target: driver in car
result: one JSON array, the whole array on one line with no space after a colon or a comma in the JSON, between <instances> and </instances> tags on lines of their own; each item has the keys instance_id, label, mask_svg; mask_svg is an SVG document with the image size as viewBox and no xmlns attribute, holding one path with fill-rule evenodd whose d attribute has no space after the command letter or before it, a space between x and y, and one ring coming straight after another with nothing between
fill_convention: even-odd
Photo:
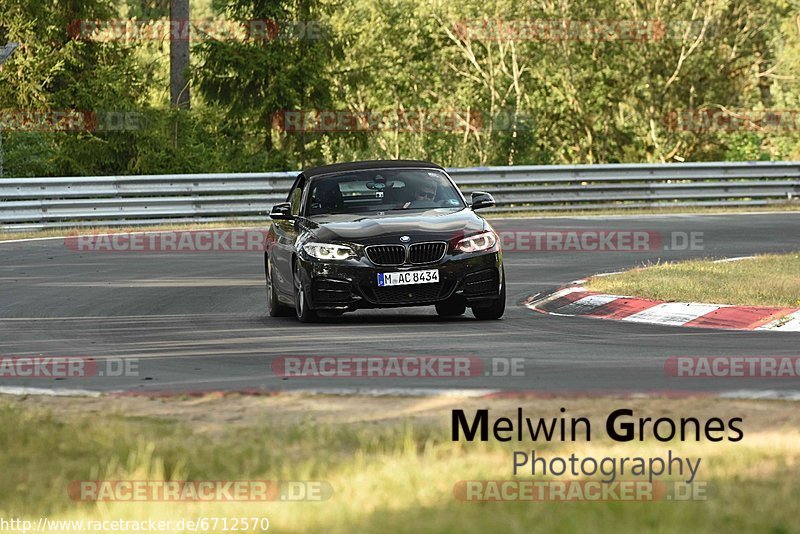
<instances>
[{"instance_id":1,"label":"driver in car","mask_svg":"<svg viewBox=\"0 0 800 534\"><path fill-rule=\"evenodd\" d=\"M403 208L408 208L414 203L420 202L425 203L424 201L433 202L437 194L437 186L435 183L425 182L417 186L413 201L405 202Z\"/></svg>"}]
</instances>

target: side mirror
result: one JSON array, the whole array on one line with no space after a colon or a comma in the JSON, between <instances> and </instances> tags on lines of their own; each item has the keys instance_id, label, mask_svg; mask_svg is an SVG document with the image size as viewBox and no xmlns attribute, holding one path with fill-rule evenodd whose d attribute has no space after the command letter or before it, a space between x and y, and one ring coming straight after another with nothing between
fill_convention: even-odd
<instances>
[{"instance_id":1,"label":"side mirror","mask_svg":"<svg viewBox=\"0 0 800 534\"><path fill-rule=\"evenodd\" d=\"M275 220L290 220L294 218L291 212L291 204L287 202L273 205L270 213L270 217Z\"/></svg>"},{"instance_id":2,"label":"side mirror","mask_svg":"<svg viewBox=\"0 0 800 534\"><path fill-rule=\"evenodd\" d=\"M471 208L473 211L486 208L493 207L495 206L495 201L491 194L486 192L473 192L471 195Z\"/></svg>"}]
</instances>

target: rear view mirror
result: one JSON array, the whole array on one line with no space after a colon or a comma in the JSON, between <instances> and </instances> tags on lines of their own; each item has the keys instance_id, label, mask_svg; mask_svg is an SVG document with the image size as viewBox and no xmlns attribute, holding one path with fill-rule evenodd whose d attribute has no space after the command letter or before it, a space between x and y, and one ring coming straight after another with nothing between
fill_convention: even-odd
<instances>
[{"instance_id":1,"label":"rear view mirror","mask_svg":"<svg viewBox=\"0 0 800 534\"><path fill-rule=\"evenodd\" d=\"M274 220L288 220L293 219L291 212L291 204L287 202L273 205L270 213L270 217Z\"/></svg>"},{"instance_id":2,"label":"rear view mirror","mask_svg":"<svg viewBox=\"0 0 800 534\"><path fill-rule=\"evenodd\" d=\"M495 201L491 194L484 192L473 192L471 196L471 208L473 211L486 208L493 207L495 206Z\"/></svg>"}]
</instances>

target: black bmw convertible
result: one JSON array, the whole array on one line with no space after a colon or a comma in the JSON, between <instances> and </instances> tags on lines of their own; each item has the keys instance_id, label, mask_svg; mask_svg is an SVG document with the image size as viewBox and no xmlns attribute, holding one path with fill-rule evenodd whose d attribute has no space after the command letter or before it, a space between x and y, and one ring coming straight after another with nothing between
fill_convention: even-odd
<instances>
[{"instance_id":1,"label":"black bmw convertible","mask_svg":"<svg viewBox=\"0 0 800 534\"><path fill-rule=\"evenodd\" d=\"M495 205L489 193L475 192L467 202L444 168L426 161L360 161L317 167L300 173L291 187L286 202L273 206L270 215L273 221L268 232L265 262L268 311L271 317L295 314L301 322L312 322L321 316L332 316L359 309L434 305L440 316L461 316L469 306L474 316L482 320L500 319L505 309L505 277L499 240L489 223L474 212Z\"/></svg>"}]
</instances>

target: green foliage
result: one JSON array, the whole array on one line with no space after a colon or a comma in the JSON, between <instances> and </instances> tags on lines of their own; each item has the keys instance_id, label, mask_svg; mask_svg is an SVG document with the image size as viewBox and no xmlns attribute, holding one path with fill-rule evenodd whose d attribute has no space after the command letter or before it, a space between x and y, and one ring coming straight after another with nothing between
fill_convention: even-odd
<instances>
[{"instance_id":1,"label":"green foliage","mask_svg":"<svg viewBox=\"0 0 800 534\"><path fill-rule=\"evenodd\" d=\"M205 39L193 48L200 61L195 73L196 85L209 103L226 110L229 128L241 136L244 151L251 158L259 154L270 167L283 167L297 163L286 156L318 157L319 145L305 144L303 139L288 138L279 147L273 147L272 116L282 110L328 107L333 103L326 73L329 61L335 52L330 34L321 22L326 10L313 0L229 0L216 5L220 16L230 20L245 21L264 20L279 32L241 41ZM293 32L292 28L298 29L299 35Z\"/></svg>"},{"instance_id":2,"label":"green foliage","mask_svg":"<svg viewBox=\"0 0 800 534\"><path fill-rule=\"evenodd\" d=\"M14 40L23 44L0 72L0 110L134 111L143 117L138 128L126 131L55 132L2 132L7 176L290 170L317 163L370 158L425 158L451 166L609 162L800 159L800 116L794 128L700 129L675 127L675 114L683 110L723 114L739 110L800 109L800 34L795 3L782 0L717 0L701 5L683 0L631 2L627 0L531 3L519 0L382 0L192 0L192 17L234 21L270 20L285 31L266 39L234 40L197 36L192 45L192 111L178 112L168 108L168 42L102 43L71 39L66 28L79 19L154 18L168 16L166 0L129 0L121 6L112 0L0 0L0 44ZM274 127L273 114L286 110L329 110L379 113L389 117L418 112L456 117L458 127L413 130L391 122L379 131L341 132L284 132ZM634 39L554 38L549 34L511 39L462 31L500 22L538 25L563 21L649 21L651 32Z\"/></svg>"},{"instance_id":3,"label":"green foliage","mask_svg":"<svg viewBox=\"0 0 800 534\"><path fill-rule=\"evenodd\" d=\"M77 21L84 19L110 19L117 14L112 0L61 0L54 2L50 0L3 0L5 5L0 6L0 42L13 41L22 44L0 72L0 105L5 108L28 109L52 109L103 110L131 108L137 104L141 87L138 66L134 64L130 50L117 43L105 44L101 46L71 37L68 30Z\"/></svg>"}]
</instances>

